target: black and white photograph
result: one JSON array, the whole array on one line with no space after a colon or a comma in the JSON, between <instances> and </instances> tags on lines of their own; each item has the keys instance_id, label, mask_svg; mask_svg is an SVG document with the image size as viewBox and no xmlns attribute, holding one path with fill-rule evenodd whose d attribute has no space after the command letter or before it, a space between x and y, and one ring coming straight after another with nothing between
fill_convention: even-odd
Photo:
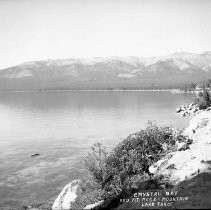
<instances>
[{"instance_id":1,"label":"black and white photograph","mask_svg":"<svg viewBox=\"0 0 211 210\"><path fill-rule=\"evenodd\" d=\"M109 209L211 209L211 0L0 0L0 210L34 210Z\"/></svg>"}]
</instances>

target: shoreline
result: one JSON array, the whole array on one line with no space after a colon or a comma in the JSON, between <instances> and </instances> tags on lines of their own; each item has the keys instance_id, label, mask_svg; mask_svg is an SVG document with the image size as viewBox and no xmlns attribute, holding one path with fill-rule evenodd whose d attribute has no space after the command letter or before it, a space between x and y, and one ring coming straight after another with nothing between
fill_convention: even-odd
<instances>
[{"instance_id":1,"label":"shoreline","mask_svg":"<svg viewBox=\"0 0 211 210\"><path fill-rule=\"evenodd\" d=\"M166 192L166 188L170 192L176 193L179 192L181 197L186 199L187 203L182 203L177 200L167 200L163 203L169 201L173 207L185 207L187 204L190 208L195 207L194 191L200 194L197 199L197 207L207 207L209 206L207 198L203 198L211 183L210 168L210 143L211 111L203 111L192 118L189 123L189 126L185 128L179 136L183 135L183 139L181 142L177 142L172 148L167 151L165 155L149 166L149 172L156 177L165 177L169 180L164 179L160 182L161 186L155 186L150 189L146 189L147 190L156 190L156 192ZM60 209L68 203L68 210L77 206L77 202L81 208L80 198L83 202L83 209L89 209L93 208L100 209L102 208L107 209L115 208L124 209L143 209L145 206L138 202L133 202L135 193L127 194L126 197L122 198L123 194L117 195L117 196L107 200L103 198L90 200L85 204L83 194L78 193L77 189L80 189L84 182L78 180L74 180L65 186L62 191L54 201L52 208L54 210ZM139 137L135 133L127 137L128 141L132 141ZM136 184L136 194L141 189L145 192L145 188L138 188ZM199 201L202 199L208 204L204 204ZM141 182L144 186L146 180ZM193 192L189 193L191 189ZM158 206L159 202L155 204ZM130 200L131 202L127 204Z\"/></svg>"},{"instance_id":2,"label":"shoreline","mask_svg":"<svg viewBox=\"0 0 211 210\"><path fill-rule=\"evenodd\" d=\"M0 93L7 92L163 92L180 93L193 93L197 91L185 91L178 89L152 89L134 90L124 90L118 89L110 90L98 89L100 90L83 89L74 89L76 90L67 89L61 90L57 89L54 89L50 90L0 90Z\"/></svg>"}]
</instances>

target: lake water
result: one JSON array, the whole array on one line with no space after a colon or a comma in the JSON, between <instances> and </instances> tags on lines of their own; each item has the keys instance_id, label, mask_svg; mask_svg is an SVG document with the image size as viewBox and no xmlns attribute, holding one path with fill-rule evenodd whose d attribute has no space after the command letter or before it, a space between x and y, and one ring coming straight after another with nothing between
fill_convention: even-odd
<instances>
[{"instance_id":1,"label":"lake water","mask_svg":"<svg viewBox=\"0 0 211 210\"><path fill-rule=\"evenodd\" d=\"M16 207L24 202L53 200L67 183L83 176L83 159L94 142L102 142L105 146L112 147L129 135L139 130L145 126L148 120L153 120L161 125L170 125L178 127L184 127L188 125L188 120L180 118L176 115L175 110L178 106L193 101L193 95L181 94L173 94L165 91L157 92L135 92L131 91L119 92L100 91L80 92L50 92L0 92L0 209L12 207ZM33 158L30 156L35 153L40 153L40 156Z\"/></svg>"}]
</instances>

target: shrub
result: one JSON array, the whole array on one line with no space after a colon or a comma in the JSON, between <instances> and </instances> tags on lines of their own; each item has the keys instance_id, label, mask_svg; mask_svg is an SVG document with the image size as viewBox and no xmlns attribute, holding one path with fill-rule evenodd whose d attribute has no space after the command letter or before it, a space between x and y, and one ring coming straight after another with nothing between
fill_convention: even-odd
<instances>
[{"instance_id":1,"label":"shrub","mask_svg":"<svg viewBox=\"0 0 211 210\"><path fill-rule=\"evenodd\" d=\"M92 152L88 154L88 155L85 160L85 166L86 168L89 172L90 173L93 180L94 181L102 186L105 181L107 172L106 164L106 160L108 156L108 152L107 152L105 147L103 147L101 143L95 143L91 148Z\"/></svg>"},{"instance_id":2,"label":"shrub","mask_svg":"<svg viewBox=\"0 0 211 210\"><path fill-rule=\"evenodd\" d=\"M208 89L207 91L204 87L203 92L200 92L196 98L195 102L198 106L200 110L202 110L208 108L211 104L211 97L208 91Z\"/></svg>"},{"instance_id":3,"label":"shrub","mask_svg":"<svg viewBox=\"0 0 211 210\"><path fill-rule=\"evenodd\" d=\"M130 136L117 146L110 154L106 160L106 167L108 168L108 172L107 176L109 177L108 182L105 183L105 188L109 188L106 190L108 193L110 188L114 189L112 193L116 194L120 191L125 187L125 181L132 178L137 175L144 177L149 174L149 166L160 159L161 157L165 155L167 151L164 149L163 145L166 144L172 148L175 144L176 140L174 130L169 127L159 127L151 122L148 122L148 126L144 129L137 133Z\"/></svg>"},{"instance_id":4,"label":"shrub","mask_svg":"<svg viewBox=\"0 0 211 210\"><path fill-rule=\"evenodd\" d=\"M102 196L105 198L113 197L118 195L125 189L137 188L138 189L141 182L151 179L151 176L149 172L149 166L158 160L167 153L174 148L177 139L180 134L180 132L173 129L169 127L159 127L151 122L148 122L146 129L142 129L141 131L130 136L118 145L109 153L103 148L101 144L97 143L92 148L92 152L87 156L86 163L86 167L91 175L93 181L98 183L102 191ZM167 147L162 146L167 144Z\"/></svg>"}]
</instances>

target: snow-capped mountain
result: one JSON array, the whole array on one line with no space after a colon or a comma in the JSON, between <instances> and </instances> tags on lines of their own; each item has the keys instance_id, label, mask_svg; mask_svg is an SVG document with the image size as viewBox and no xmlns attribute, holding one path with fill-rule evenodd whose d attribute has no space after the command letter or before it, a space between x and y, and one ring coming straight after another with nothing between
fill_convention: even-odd
<instances>
[{"instance_id":1,"label":"snow-capped mountain","mask_svg":"<svg viewBox=\"0 0 211 210\"><path fill-rule=\"evenodd\" d=\"M0 90L25 89L96 89L119 88L125 88L164 87L177 86L182 84L201 81L211 78L211 53L210 51L199 54L189 53L185 52L177 53L161 57L151 57L147 58L139 57L109 57L103 58L99 57L89 58L78 58L36 61L24 63L20 65L1 70L0 71Z\"/></svg>"}]
</instances>

